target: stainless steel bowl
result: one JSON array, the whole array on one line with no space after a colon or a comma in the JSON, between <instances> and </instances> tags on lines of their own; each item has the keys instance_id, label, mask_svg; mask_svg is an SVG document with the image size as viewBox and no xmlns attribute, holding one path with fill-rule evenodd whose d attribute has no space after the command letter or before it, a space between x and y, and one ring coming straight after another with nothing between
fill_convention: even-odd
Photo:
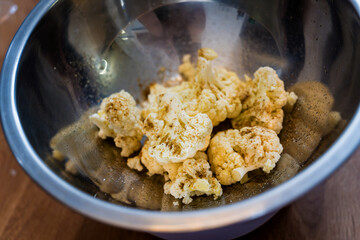
<instances>
[{"instance_id":1,"label":"stainless steel bowl","mask_svg":"<svg viewBox=\"0 0 360 240\"><path fill-rule=\"evenodd\" d=\"M343 163L360 142L360 109L359 105L360 73L360 0L323 1L319 0L247 0L186 1L182 0L58 0L42 0L29 15L17 33L10 47L3 65L0 90L1 116L4 131L10 146L17 160L32 178L47 191L66 205L88 216L113 225L154 233L166 237L177 238L207 236L223 238L230 238L247 233L262 224L281 208L305 193L325 179ZM166 77L173 76L182 56L187 53L194 55L201 46L214 48L220 55L219 64L229 67L240 75L252 73L260 66L269 65L276 69L287 86L306 80L320 81L329 88L335 99L334 109L340 112L347 123L340 135L321 156L291 179L256 196L243 200L219 201L212 205L194 207L187 211L165 212L156 207L147 210L133 202L111 202L105 197L99 197L98 188L84 177L74 176L65 173L61 164L50 160L51 150L48 142L60 129L77 120L87 110L97 105L102 98L121 89L125 89L141 100L143 87L159 79L158 69L164 66L167 70L161 74ZM147 200L156 205L150 195Z\"/></svg>"}]
</instances>

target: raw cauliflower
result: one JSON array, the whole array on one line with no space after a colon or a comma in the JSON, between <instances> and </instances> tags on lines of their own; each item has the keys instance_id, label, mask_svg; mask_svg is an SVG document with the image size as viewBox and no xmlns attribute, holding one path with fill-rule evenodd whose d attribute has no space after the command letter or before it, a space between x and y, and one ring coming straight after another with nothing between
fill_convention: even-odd
<instances>
[{"instance_id":1,"label":"raw cauliflower","mask_svg":"<svg viewBox=\"0 0 360 240\"><path fill-rule=\"evenodd\" d=\"M194 156L197 151L205 150L208 146L212 129L212 122L206 114L199 113L193 116L189 116L183 109L183 107L177 95L172 93L162 93L157 98L157 107L153 112L149 113L144 121L143 130L149 141L149 147L148 151L150 156L156 159L160 163L177 162L181 162Z\"/></svg>"},{"instance_id":2,"label":"raw cauliflower","mask_svg":"<svg viewBox=\"0 0 360 240\"><path fill-rule=\"evenodd\" d=\"M297 99L296 95L293 93L287 93L284 88L284 84L282 80L280 80L275 70L269 67L261 67L255 72L253 81L247 77L248 95L243 102L243 108L240 114L232 120L232 127L239 129L246 126L262 126L266 128L274 130L277 134L281 131L284 114L282 108L289 102L288 109L291 109L295 103Z\"/></svg>"},{"instance_id":3,"label":"raw cauliflower","mask_svg":"<svg viewBox=\"0 0 360 240\"><path fill-rule=\"evenodd\" d=\"M136 102L130 94L123 90L118 93L113 94L103 100L97 113L91 115L90 120L99 127L98 136L103 139L109 137L113 138L116 146L122 149L121 156L127 157L142 147L140 142L143 135L141 129L142 123L140 120L140 109L136 106Z\"/></svg>"},{"instance_id":4,"label":"raw cauliflower","mask_svg":"<svg viewBox=\"0 0 360 240\"><path fill-rule=\"evenodd\" d=\"M206 153L202 152L198 152L194 157L186 160L180 164L176 164L164 165L165 169L169 172L169 181L165 183L164 188L164 192L182 200L184 204L189 204L192 200L191 196L210 195L214 195L214 199L216 199L222 195L222 189L220 184L217 179L212 176L213 174L210 170L210 166L208 162Z\"/></svg>"},{"instance_id":5,"label":"raw cauliflower","mask_svg":"<svg viewBox=\"0 0 360 240\"><path fill-rule=\"evenodd\" d=\"M166 194L170 194L176 198L181 199L186 205L192 201L192 196L209 195L214 195L215 200L222 195L222 189L220 184L217 179L212 176L213 174L210 170L210 166L205 152L197 152L195 156L180 163L172 163L160 164L148 154L149 145L147 140L139 155L133 158L129 158L127 164L131 168L140 171L142 171L144 167L148 170L147 174L151 176L154 174L159 174L164 175L166 182L164 186L164 191Z\"/></svg>"},{"instance_id":6,"label":"raw cauliflower","mask_svg":"<svg viewBox=\"0 0 360 240\"><path fill-rule=\"evenodd\" d=\"M208 152L211 168L222 185L229 185L241 181L245 174L250 171L260 168L268 174L275 166L280 157L283 148L275 131L262 127L257 126L253 127L245 127L239 130L233 129L217 133L211 140Z\"/></svg>"},{"instance_id":7,"label":"raw cauliflower","mask_svg":"<svg viewBox=\"0 0 360 240\"><path fill-rule=\"evenodd\" d=\"M138 156L131 158L127 159L127 164L130 168L135 169L139 171L143 171L143 165L148 170L147 174L150 176L157 174L163 175L165 170L164 169L162 165L155 159L150 156L148 152L150 146L149 141L146 141L140 152Z\"/></svg>"},{"instance_id":8,"label":"raw cauliflower","mask_svg":"<svg viewBox=\"0 0 360 240\"><path fill-rule=\"evenodd\" d=\"M149 141L147 140L141 150L138 156L132 157L134 158L128 158L127 163L128 167L135 170L140 171L144 170L144 166L147 171L147 175L151 176L155 174L163 175L165 176L165 180L174 179L176 179L175 178L177 174L177 169L183 164L181 163L169 163L163 164L159 163L156 159L150 156L148 152L149 148Z\"/></svg>"},{"instance_id":9,"label":"raw cauliflower","mask_svg":"<svg viewBox=\"0 0 360 240\"><path fill-rule=\"evenodd\" d=\"M190 62L190 55L184 56L183 63L179 67L179 72L183 78L177 78L175 84L166 85L156 84L151 85L147 101L143 105L142 111L136 107L136 102L128 92L122 91L104 99L98 112L89 117L100 129L98 134L100 138L113 137L116 145L122 149L121 155L127 157L141 148L141 140L144 133L148 137L138 156L127 159L127 165L131 168L140 171L146 170L149 176L156 174L164 175L165 179L164 192L182 200L184 204L192 203L192 196L213 195L215 200L222 195L221 184L228 185L238 182L246 182L247 172L260 168L265 172L269 173L275 166L283 149L277 134L282 129L283 109L290 112L297 100L297 95L284 91L284 84L279 78L274 70L268 67L260 68L254 75L254 81L248 78L246 83L241 81L235 73L220 67L214 67L211 62L217 58L217 53L211 49L203 48L198 51L198 59L196 67ZM217 133L210 141L212 128L228 118L232 119L233 129ZM209 146L208 155L204 152Z\"/></svg>"},{"instance_id":10,"label":"raw cauliflower","mask_svg":"<svg viewBox=\"0 0 360 240\"><path fill-rule=\"evenodd\" d=\"M191 116L201 113L207 114L214 127L227 118L233 118L239 115L242 107L241 100L246 96L245 83L240 80L235 73L226 70L226 69L212 66L212 62L217 56L216 52L211 49L201 48L199 52L197 67L193 68L188 57L184 56L184 62L178 69L185 80L180 85L168 88L166 88L159 84L155 84L150 87L147 109L144 110L144 117L156 107L155 99L158 94L169 92L177 94L187 113Z\"/></svg>"},{"instance_id":11,"label":"raw cauliflower","mask_svg":"<svg viewBox=\"0 0 360 240\"><path fill-rule=\"evenodd\" d=\"M193 78L196 74L196 70L194 66L191 62L191 56L190 54L185 54L182 61L184 62L178 67L179 72L184 80L187 81Z\"/></svg>"}]
</instances>

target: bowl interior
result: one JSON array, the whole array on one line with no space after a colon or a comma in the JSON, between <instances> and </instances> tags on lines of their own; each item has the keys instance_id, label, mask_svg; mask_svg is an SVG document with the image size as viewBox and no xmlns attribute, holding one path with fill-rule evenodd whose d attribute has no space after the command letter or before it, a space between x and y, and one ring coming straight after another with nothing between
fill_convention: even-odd
<instances>
[{"instance_id":1,"label":"bowl interior","mask_svg":"<svg viewBox=\"0 0 360 240\"><path fill-rule=\"evenodd\" d=\"M237 184L224 188L224 196L215 202L211 197L198 197L191 205L175 207L172 198L163 194L161 178L155 177L149 178L144 174L129 170L123 160L116 156L116 150L111 141L99 141L92 138L96 130L85 121L66 128L63 137L66 147L72 146L72 158L76 159L91 180L83 176L70 174L64 170L64 163L53 159L49 142L63 128L77 121L96 107L105 96L123 89L131 93L139 102L144 100L148 84L160 82L175 76L184 53L195 57L199 47L211 47L220 54L216 64L229 68L241 77L245 74L251 75L259 66L270 66L275 68L288 89L299 82L312 81L321 82L328 87L334 98L333 110L340 112L346 126L346 120L351 120L359 104L360 70L357 66L360 61L360 31L359 18L350 1L322 1L312 0L290 1L285 0L211 1L136 1L132 0L116 1L89 1L65 0L56 2L38 24L29 39L21 56L16 82L16 105L22 126L30 143L36 152L55 173L81 190L99 198L119 204L139 208L168 211L201 209L233 203L269 189L281 183L277 176L271 176L264 185L259 181L246 186ZM339 130L316 150L305 166L329 148L341 131ZM116 194L116 201L104 192ZM286 175L291 169L283 171Z\"/></svg>"}]
</instances>

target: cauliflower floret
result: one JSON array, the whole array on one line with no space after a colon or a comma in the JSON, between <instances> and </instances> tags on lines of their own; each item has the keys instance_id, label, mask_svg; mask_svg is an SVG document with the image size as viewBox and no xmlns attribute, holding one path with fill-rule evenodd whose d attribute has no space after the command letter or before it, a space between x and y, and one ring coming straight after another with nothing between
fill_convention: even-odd
<instances>
[{"instance_id":1,"label":"cauliflower floret","mask_svg":"<svg viewBox=\"0 0 360 240\"><path fill-rule=\"evenodd\" d=\"M287 102L285 106L283 108L287 113L291 113L298 99L298 96L293 92L287 92Z\"/></svg>"},{"instance_id":2,"label":"cauliflower floret","mask_svg":"<svg viewBox=\"0 0 360 240\"><path fill-rule=\"evenodd\" d=\"M183 165L183 162L179 163L168 163L163 165L163 166L165 173L164 178L165 176L165 181L167 181L171 180L171 181L175 180L178 173L178 169ZM193 158L194 158L198 155L196 154Z\"/></svg>"},{"instance_id":3,"label":"cauliflower floret","mask_svg":"<svg viewBox=\"0 0 360 240\"><path fill-rule=\"evenodd\" d=\"M281 131L284 114L282 109L289 99L289 108L294 105L297 99L296 95L293 93L288 94L284 89L284 84L282 80L280 80L275 70L269 67L262 67L257 70L254 75L254 81L247 77L247 83L249 90L247 98L243 102L243 108L240 114L232 120L232 126L235 128L240 129L245 126L262 126L266 128L271 129L278 133Z\"/></svg>"},{"instance_id":4,"label":"cauliflower floret","mask_svg":"<svg viewBox=\"0 0 360 240\"><path fill-rule=\"evenodd\" d=\"M216 52L211 49L204 48L199 50L199 54L197 68L193 68L188 57L184 57L184 63L180 67L180 71L185 80L180 85L168 88L165 88L159 84L155 84L150 87L150 94L148 98L148 104L147 108L143 113L143 117L152 112L156 105L154 101L156 94L160 94L166 92L176 93L184 107L184 110L191 116L201 113L207 114L212 122L214 127L227 118L233 118L239 115L241 108L241 100L246 96L245 83L240 80L235 73L227 71L226 69L212 66L212 62L217 56Z\"/></svg>"},{"instance_id":5,"label":"cauliflower floret","mask_svg":"<svg viewBox=\"0 0 360 240\"><path fill-rule=\"evenodd\" d=\"M189 204L192 200L191 196L210 195L214 195L214 199L216 199L222 195L222 189L220 184L217 179L212 176L212 172L210 170L210 166L208 162L206 153L202 152L198 152L194 157L186 160L180 164L172 164L164 167L169 173L170 181L166 182L164 186L164 191L166 194L170 194L176 198L181 199L181 197L184 204Z\"/></svg>"},{"instance_id":6,"label":"cauliflower floret","mask_svg":"<svg viewBox=\"0 0 360 240\"><path fill-rule=\"evenodd\" d=\"M139 155L137 156L132 158L128 158L127 161L127 166L132 169L139 171L142 171L144 168L142 164L141 163L141 156Z\"/></svg>"},{"instance_id":7,"label":"cauliflower floret","mask_svg":"<svg viewBox=\"0 0 360 240\"><path fill-rule=\"evenodd\" d=\"M158 162L148 154L149 145L149 141L147 141L138 156L128 159L127 164L130 168L142 171L144 165L148 171L147 175L151 176L155 174L159 174L164 175L166 182L164 186L164 191L166 194L170 194L176 198L183 199L183 203L187 204L192 201L191 196L209 195L213 194L215 199L222 195L222 189L220 184L217 179L212 176L212 172L210 170L210 166L208 162L206 153L202 152L197 152L193 158L186 159L184 162L178 163L171 163L161 164Z\"/></svg>"},{"instance_id":8,"label":"cauliflower floret","mask_svg":"<svg viewBox=\"0 0 360 240\"><path fill-rule=\"evenodd\" d=\"M149 91L150 91L147 97L147 101L146 101L142 103L143 107L142 111L141 112L141 117L144 119L151 113L157 112L158 107L158 96L167 92L167 87L166 89L163 85L155 83L156 84L151 84L149 87Z\"/></svg>"},{"instance_id":9,"label":"cauliflower floret","mask_svg":"<svg viewBox=\"0 0 360 240\"><path fill-rule=\"evenodd\" d=\"M195 95L190 101L184 101L186 106L185 109L192 114L199 112L207 114L210 118L215 126L226 119L235 117L240 113L242 106L241 101L245 96L245 83L241 81L235 73L219 67L213 67L212 61L217 58L217 53L211 49L205 48L200 49L196 71L194 78L190 79L188 84L183 87L196 90Z\"/></svg>"},{"instance_id":10,"label":"cauliflower floret","mask_svg":"<svg viewBox=\"0 0 360 240\"><path fill-rule=\"evenodd\" d=\"M220 183L224 185L229 185L241 181L241 180L247 172L260 168L268 174L275 166L280 157L283 148L276 133L272 130L262 127L254 126L256 127L245 127L239 130L233 129L217 133L211 140L208 151L211 167Z\"/></svg>"},{"instance_id":11,"label":"cauliflower floret","mask_svg":"<svg viewBox=\"0 0 360 240\"><path fill-rule=\"evenodd\" d=\"M195 74L196 74L196 70L191 62L191 55L189 54L187 54L183 56L183 63L178 67L179 72L184 80L187 81L193 78L194 78Z\"/></svg>"},{"instance_id":12,"label":"cauliflower floret","mask_svg":"<svg viewBox=\"0 0 360 240\"><path fill-rule=\"evenodd\" d=\"M177 94L181 100L184 106L185 111L191 116L201 113L208 115L212 122L213 126L217 126L220 122L225 120L227 116L227 108L226 110L227 102L223 99L218 99L211 89L203 89L197 86L190 82L185 82L180 85L168 90Z\"/></svg>"},{"instance_id":13,"label":"cauliflower floret","mask_svg":"<svg viewBox=\"0 0 360 240\"><path fill-rule=\"evenodd\" d=\"M138 156L134 157L135 158L130 158L127 160L127 164L130 168L135 169L139 171L143 171L143 166L145 166L148 171L147 175L151 176L155 174L164 174L164 169L162 165L155 159L150 156L148 152L150 145L148 140L147 140L141 150Z\"/></svg>"},{"instance_id":14,"label":"cauliflower floret","mask_svg":"<svg viewBox=\"0 0 360 240\"><path fill-rule=\"evenodd\" d=\"M69 160L65 163L65 171L70 173L74 175L76 175L78 172L78 170L75 163L73 161Z\"/></svg>"},{"instance_id":15,"label":"cauliflower floret","mask_svg":"<svg viewBox=\"0 0 360 240\"><path fill-rule=\"evenodd\" d=\"M141 148L141 139L142 135L136 136L127 136L123 137L118 135L118 136L114 138L115 145L119 148L121 148L121 156L125 157L129 157L132 154L137 151Z\"/></svg>"},{"instance_id":16,"label":"cauliflower floret","mask_svg":"<svg viewBox=\"0 0 360 240\"><path fill-rule=\"evenodd\" d=\"M199 113L194 116L190 116L184 111L181 103L176 94L169 93L159 94L157 101L157 107L156 112L149 113L145 120L143 129L145 134L149 140L149 147L148 151L150 156L156 159L160 163L177 162L181 162L194 156L197 151L205 150L208 146L212 129L212 125L211 121L207 115Z\"/></svg>"},{"instance_id":17,"label":"cauliflower floret","mask_svg":"<svg viewBox=\"0 0 360 240\"><path fill-rule=\"evenodd\" d=\"M114 138L115 144L117 147L122 148L121 156L127 157L136 151L140 149L141 145L140 141L143 135L141 130L140 109L136 107L136 102L130 94L123 90L118 93L113 94L103 100L101 104L98 112L90 116L90 120L99 127L98 136L103 139L110 137Z\"/></svg>"},{"instance_id":18,"label":"cauliflower floret","mask_svg":"<svg viewBox=\"0 0 360 240\"><path fill-rule=\"evenodd\" d=\"M331 113L330 111L327 121L327 125L323 134L324 136L331 132L338 124L341 120L341 115L340 113L336 111L332 111Z\"/></svg>"}]
</instances>

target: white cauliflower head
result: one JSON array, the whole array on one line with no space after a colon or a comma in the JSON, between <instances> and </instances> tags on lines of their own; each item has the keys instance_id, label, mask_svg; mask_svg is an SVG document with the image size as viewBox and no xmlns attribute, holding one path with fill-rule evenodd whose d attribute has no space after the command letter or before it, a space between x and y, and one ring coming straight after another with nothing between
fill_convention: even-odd
<instances>
[{"instance_id":1,"label":"white cauliflower head","mask_svg":"<svg viewBox=\"0 0 360 240\"><path fill-rule=\"evenodd\" d=\"M274 168L278 160L283 149L278 137L276 133L272 130L257 126L255 127L245 127L239 130L233 129L217 133L211 140L208 152L210 162L212 170L216 173L216 178L224 185L229 185L240 181L247 172L260 168L265 172L268 173Z\"/></svg>"},{"instance_id":2,"label":"white cauliflower head","mask_svg":"<svg viewBox=\"0 0 360 240\"><path fill-rule=\"evenodd\" d=\"M149 141L147 141L138 156L128 159L127 164L130 168L141 171L145 168L149 171L146 173L150 176L157 174L165 175L165 180L167 181L164 186L164 191L166 194L170 194L176 198L183 199L183 203L187 204L192 201L192 196L209 195L214 195L215 199L222 195L222 189L220 184L217 179L213 177L213 174L210 170L210 166L208 162L206 152L197 152L195 156L179 163L171 163L162 164L158 162L148 154L149 145Z\"/></svg>"},{"instance_id":3,"label":"white cauliflower head","mask_svg":"<svg viewBox=\"0 0 360 240\"><path fill-rule=\"evenodd\" d=\"M144 122L143 130L149 141L149 155L154 158L160 163L177 162L181 162L194 156L197 151L206 149L209 143L212 126L211 121L207 115L199 113L194 116L190 116L184 111L181 103L176 94L169 93L159 94L157 101L157 106L156 111L148 114Z\"/></svg>"},{"instance_id":4,"label":"white cauliflower head","mask_svg":"<svg viewBox=\"0 0 360 240\"><path fill-rule=\"evenodd\" d=\"M97 113L90 116L90 120L99 127L99 137L103 138L110 137L114 138L116 146L122 148L121 155L126 157L130 155L134 152L140 149L141 145L140 141L143 135L141 130L140 109L136 106L136 102L130 94L123 90L118 93L113 94L103 100Z\"/></svg>"},{"instance_id":5,"label":"white cauliflower head","mask_svg":"<svg viewBox=\"0 0 360 240\"><path fill-rule=\"evenodd\" d=\"M202 152L198 152L194 157L186 160L180 164L176 164L164 165L165 169L169 172L170 181L166 182L164 186L164 191L166 194L170 194L176 198L182 199L183 203L187 204L192 201L192 196L209 195L214 195L214 199L216 199L222 195L222 189L220 184L217 179L212 176L213 174L210 170L210 166L208 162L206 153Z\"/></svg>"},{"instance_id":6,"label":"white cauliflower head","mask_svg":"<svg viewBox=\"0 0 360 240\"><path fill-rule=\"evenodd\" d=\"M226 119L236 117L242 109L241 100L245 95L245 83L240 80L235 73L227 71L226 69L218 67L213 67L212 61L217 58L217 53L211 49L203 48L199 50L199 54L195 77L189 82L193 85L197 86L199 94L197 107L196 111L208 114L212 121L214 126L215 126ZM195 106L190 104L189 108L193 107Z\"/></svg>"},{"instance_id":7,"label":"white cauliflower head","mask_svg":"<svg viewBox=\"0 0 360 240\"><path fill-rule=\"evenodd\" d=\"M193 78L194 78L195 74L196 74L196 70L191 62L191 55L189 54L187 54L183 56L182 63L178 68L179 72L184 80L187 81Z\"/></svg>"},{"instance_id":8,"label":"white cauliflower head","mask_svg":"<svg viewBox=\"0 0 360 240\"><path fill-rule=\"evenodd\" d=\"M127 164L130 168L135 169L139 171L143 171L143 165L148 170L147 175L151 176L155 174L159 174L163 175L165 170L164 169L162 165L155 159L150 156L148 152L150 145L149 146L149 141L146 141L140 152L138 156L131 158L127 159Z\"/></svg>"},{"instance_id":9,"label":"white cauliflower head","mask_svg":"<svg viewBox=\"0 0 360 240\"><path fill-rule=\"evenodd\" d=\"M179 68L182 75L185 79L180 85L168 88L165 88L159 84L155 84L150 87L150 94L148 97L149 104L143 113L147 114L154 110L154 100L156 95L166 92L170 92L178 95L178 97L183 105L186 112L191 116L193 116L199 113L207 114L212 122L214 127L227 118L232 118L238 116L241 110L241 99L245 97L245 83L240 80L235 73L227 71L226 69L212 66L212 62L217 56L216 52L211 49L203 48L199 50L198 64L196 68L192 67L188 56L184 58L184 62Z\"/></svg>"},{"instance_id":10,"label":"white cauliflower head","mask_svg":"<svg viewBox=\"0 0 360 240\"><path fill-rule=\"evenodd\" d=\"M243 102L243 108L240 114L232 120L233 127L240 129L245 126L262 126L266 128L271 129L278 133L281 131L284 114L282 109L286 104L289 98L289 104L293 106L297 99L295 94L289 95L285 90L283 81L280 80L275 70L269 67L262 67L255 72L253 81L247 77L248 95Z\"/></svg>"},{"instance_id":11,"label":"white cauliflower head","mask_svg":"<svg viewBox=\"0 0 360 240\"><path fill-rule=\"evenodd\" d=\"M298 96L293 92L287 92L287 102L285 106L283 108L285 112L290 113L292 112L296 103L298 99Z\"/></svg>"}]
</instances>

